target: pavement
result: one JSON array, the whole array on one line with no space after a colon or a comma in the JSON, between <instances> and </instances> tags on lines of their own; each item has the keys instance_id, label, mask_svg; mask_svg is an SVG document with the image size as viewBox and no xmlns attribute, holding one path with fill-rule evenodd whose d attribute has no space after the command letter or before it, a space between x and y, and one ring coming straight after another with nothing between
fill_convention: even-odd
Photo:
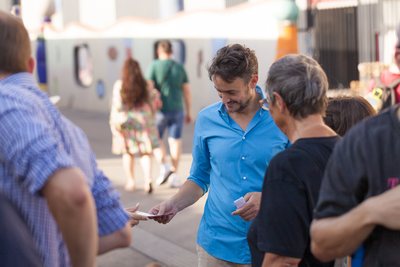
<instances>
[{"instance_id":1,"label":"pavement","mask_svg":"<svg viewBox=\"0 0 400 267\"><path fill-rule=\"evenodd\" d=\"M176 215L170 223L163 225L152 220L144 221L132 228L132 244L127 248L114 250L98 257L97 266L102 267L142 267L151 266L152 263L156 263L160 266L183 267L197 266L196 243L197 228L202 214L205 201L205 196L201 200ZM140 211L148 211L151 207L175 194L177 189L170 188L168 184L156 188L152 194L148 194L143 191L143 182L141 170L137 160L135 164L137 190L133 192L127 192L123 191L124 181L121 157L111 154L111 134L108 124L108 114L104 113L75 110L67 108L60 108L61 112L85 131L96 155L99 167L109 177L116 189L120 192L122 204L126 207L133 206L140 202ZM188 175L192 159L191 153L194 124L189 124L184 127L183 140L183 153L178 172L183 181ZM160 170L155 161L153 168L154 179Z\"/></svg>"}]
</instances>

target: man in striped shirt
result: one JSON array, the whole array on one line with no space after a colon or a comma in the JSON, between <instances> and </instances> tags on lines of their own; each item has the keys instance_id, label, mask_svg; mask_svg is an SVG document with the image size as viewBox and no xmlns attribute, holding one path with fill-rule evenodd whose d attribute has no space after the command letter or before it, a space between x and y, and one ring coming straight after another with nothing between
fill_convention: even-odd
<instances>
[{"instance_id":1,"label":"man in striped shirt","mask_svg":"<svg viewBox=\"0 0 400 267\"><path fill-rule=\"evenodd\" d=\"M46 94L39 90L32 74L34 63L31 53L29 36L21 21L17 18L0 11L0 187L0 191L18 210L29 229L39 253L43 266L95 266L96 255L118 247L129 246L131 237L128 215L120 204L118 195L113 189L110 182L98 168L87 139L83 132L64 117L60 113L49 100Z\"/></svg>"}]
</instances>

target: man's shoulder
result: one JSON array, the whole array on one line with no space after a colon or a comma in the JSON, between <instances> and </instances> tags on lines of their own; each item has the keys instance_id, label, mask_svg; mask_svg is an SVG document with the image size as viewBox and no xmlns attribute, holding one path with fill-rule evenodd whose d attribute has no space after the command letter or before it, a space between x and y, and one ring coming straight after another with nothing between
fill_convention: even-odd
<instances>
[{"instance_id":1,"label":"man's shoulder","mask_svg":"<svg viewBox=\"0 0 400 267\"><path fill-rule=\"evenodd\" d=\"M199 111L199 112L196 119L196 124L203 124L207 122L214 121L219 117L218 115L220 107L221 107L221 102L217 102L206 107Z\"/></svg>"},{"instance_id":2,"label":"man's shoulder","mask_svg":"<svg viewBox=\"0 0 400 267\"><path fill-rule=\"evenodd\" d=\"M157 59L154 60L150 63L149 68L150 70L154 70L154 68L155 68L161 64L161 60Z\"/></svg>"},{"instance_id":3,"label":"man's shoulder","mask_svg":"<svg viewBox=\"0 0 400 267\"><path fill-rule=\"evenodd\" d=\"M186 72L185 68L183 64L174 60L171 60L171 64L173 64L173 67L183 73L187 73Z\"/></svg>"},{"instance_id":4,"label":"man's shoulder","mask_svg":"<svg viewBox=\"0 0 400 267\"><path fill-rule=\"evenodd\" d=\"M304 142L302 143L296 142L290 146L286 149L276 154L272 161L277 161L280 165L285 166L289 165L293 167L293 163L300 164L298 165L307 164L308 161L309 162L310 157L315 157L317 156L311 153L316 149L322 147L312 143L308 144L305 142L309 140L304 140Z\"/></svg>"},{"instance_id":5,"label":"man's shoulder","mask_svg":"<svg viewBox=\"0 0 400 267\"><path fill-rule=\"evenodd\" d=\"M372 151L379 151L386 146L382 145L393 141L393 135L395 130L399 134L400 125L395 126L391 115L390 108L389 110L370 118L364 120L351 128L342 139L338 141L333 150L331 161L342 159L344 157L349 157L350 155L357 154L357 158L352 161L343 161L343 164L353 165L355 160L362 159L362 155L367 155L369 156Z\"/></svg>"},{"instance_id":6,"label":"man's shoulder","mask_svg":"<svg viewBox=\"0 0 400 267\"><path fill-rule=\"evenodd\" d=\"M20 86L13 84L8 84L8 85L1 88L0 91L0 110L8 109L9 108L21 106L25 106L26 107L31 106L31 101L28 101L33 97L35 97L30 93L25 90Z\"/></svg>"},{"instance_id":7,"label":"man's shoulder","mask_svg":"<svg viewBox=\"0 0 400 267\"><path fill-rule=\"evenodd\" d=\"M184 64L181 63L174 60L172 60L173 64L174 64L179 67L182 68L184 68Z\"/></svg>"},{"instance_id":8,"label":"man's shoulder","mask_svg":"<svg viewBox=\"0 0 400 267\"><path fill-rule=\"evenodd\" d=\"M291 164L290 162L301 157L301 154L297 153L299 152L294 151L292 147L290 147L277 153L271 160L269 166L273 166L277 168L282 168L286 169Z\"/></svg>"},{"instance_id":9,"label":"man's shoulder","mask_svg":"<svg viewBox=\"0 0 400 267\"><path fill-rule=\"evenodd\" d=\"M377 115L366 119L352 127L348 132L343 139L352 139L353 141L358 140L362 140L367 137L371 137L382 134L382 132L390 132L393 128L393 123L396 119L395 117L395 113L399 106L400 105L396 105Z\"/></svg>"}]
</instances>

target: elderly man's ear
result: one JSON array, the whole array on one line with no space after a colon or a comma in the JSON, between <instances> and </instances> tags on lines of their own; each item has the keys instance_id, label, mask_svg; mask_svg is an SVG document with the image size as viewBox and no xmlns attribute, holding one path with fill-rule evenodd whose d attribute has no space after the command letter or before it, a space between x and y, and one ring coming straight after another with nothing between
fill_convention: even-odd
<instances>
[{"instance_id":1,"label":"elderly man's ear","mask_svg":"<svg viewBox=\"0 0 400 267\"><path fill-rule=\"evenodd\" d=\"M28 67L27 71L30 73L33 73L35 66L35 60L31 57L30 57L27 63L27 67Z\"/></svg>"},{"instance_id":2,"label":"elderly man's ear","mask_svg":"<svg viewBox=\"0 0 400 267\"><path fill-rule=\"evenodd\" d=\"M286 110L286 106L285 102L284 102L282 97L278 93L274 92L273 94L274 100L274 104L278 109L280 112L284 112L285 108Z\"/></svg>"}]
</instances>

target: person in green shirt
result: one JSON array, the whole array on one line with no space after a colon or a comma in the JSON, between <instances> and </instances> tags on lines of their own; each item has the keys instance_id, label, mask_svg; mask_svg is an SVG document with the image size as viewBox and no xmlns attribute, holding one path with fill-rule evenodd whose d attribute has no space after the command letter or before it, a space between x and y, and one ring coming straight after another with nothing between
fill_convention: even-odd
<instances>
[{"instance_id":1,"label":"person in green shirt","mask_svg":"<svg viewBox=\"0 0 400 267\"><path fill-rule=\"evenodd\" d=\"M160 171L160 175L157 180L158 185L164 184L171 176L171 187L178 187L182 184L176 173L178 168L182 147L181 139L184 120L188 123L192 122L191 111L191 97L190 88L187 75L183 65L177 62L172 59L172 45L170 41L166 40L160 40L157 45L157 52L158 58L152 62L147 75L150 85L159 90L163 104L157 119L157 125L160 137L162 139L165 131L168 130L168 142L171 161L171 165L166 162L166 152L165 145L162 143L162 155L158 155L162 160L162 165Z\"/></svg>"}]
</instances>

